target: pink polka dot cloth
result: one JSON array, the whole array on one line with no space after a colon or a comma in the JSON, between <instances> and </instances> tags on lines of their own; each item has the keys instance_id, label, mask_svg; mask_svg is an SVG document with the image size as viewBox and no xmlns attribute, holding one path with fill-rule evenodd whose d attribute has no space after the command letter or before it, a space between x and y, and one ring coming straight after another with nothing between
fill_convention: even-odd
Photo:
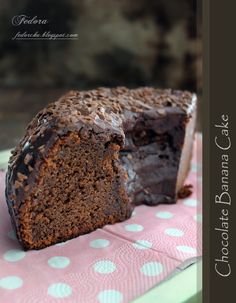
<instances>
[{"instance_id":1,"label":"pink polka dot cloth","mask_svg":"<svg viewBox=\"0 0 236 303\"><path fill-rule=\"evenodd\" d=\"M196 134L191 170L185 184L193 184L193 192L190 197L179 201L173 205L161 205L154 207L142 206L136 207L130 219L125 222L107 226L84 236L37 251L30 251L24 252L19 245L12 229L4 197L5 172L0 172L0 303L52 303L56 302L87 303L121 303L129 302L141 295L177 271L196 261L196 258L201 256L201 177L201 136Z\"/></svg>"}]
</instances>

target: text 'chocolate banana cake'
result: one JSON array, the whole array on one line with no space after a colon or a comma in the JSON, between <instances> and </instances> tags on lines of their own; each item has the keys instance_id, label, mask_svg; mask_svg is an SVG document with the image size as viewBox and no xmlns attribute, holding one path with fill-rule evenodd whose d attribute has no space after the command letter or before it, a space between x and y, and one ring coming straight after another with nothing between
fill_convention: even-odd
<instances>
[{"instance_id":1,"label":"text 'chocolate banana cake'","mask_svg":"<svg viewBox=\"0 0 236 303\"><path fill-rule=\"evenodd\" d=\"M73 91L62 97L39 112L29 125L24 137L14 151L9 163L6 179L6 200L16 234L24 249L39 249L92 231L105 225L123 221L130 217L133 207L140 204L155 205L162 203L174 203L188 173L190 163L196 116L196 96L186 91L162 90L151 88L129 89L122 87L112 89L100 88L89 91Z\"/></svg>"}]
</instances>

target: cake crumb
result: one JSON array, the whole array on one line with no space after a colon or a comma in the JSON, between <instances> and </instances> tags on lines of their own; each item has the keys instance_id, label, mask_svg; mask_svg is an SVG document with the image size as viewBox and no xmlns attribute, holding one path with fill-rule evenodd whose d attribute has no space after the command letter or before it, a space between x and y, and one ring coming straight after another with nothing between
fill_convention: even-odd
<instances>
[{"instance_id":1,"label":"cake crumb","mask_svg":"<svg viewBox=\"0 0 236 303\"><path fill-rule=\"evenodd\" d=\"M187 184L185 185L179 190L178 194L178 198L180 199L184 199L188 197L192 194L193 190L191 189L193 189L193 185L191 184Z\"/></svg>"},{"instance_id":2,"label":"cake crumb","mask_svg":"<svg viewBox=\"0 0 236 303\"><path fill-rule=\"evenodd\" d=\"M30 164L29 163L32 159L33 158L31 154L26 154L25 158L24 159L24 164L26 165Z\"/></svg>"},{"instance_id":3,"label":"cake crumb","mask_svg":"<svg viewBox=\"0 0 236 303\"><path fill-rule=\"evenodd\" d=\"M23 187L22 183L16 180L14 183L14 188L16 189L20 189L18 188Z\"/></svg>"}]
</instances>

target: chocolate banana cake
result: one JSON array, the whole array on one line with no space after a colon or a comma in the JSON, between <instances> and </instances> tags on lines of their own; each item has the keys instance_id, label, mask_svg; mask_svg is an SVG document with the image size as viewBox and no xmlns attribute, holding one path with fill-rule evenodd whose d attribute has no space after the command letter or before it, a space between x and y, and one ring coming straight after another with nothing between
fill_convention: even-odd
<instances>
[{"instance_id":1,"label":"chocolate banana cake","mask_svg":"<svg viewBox=\"0 0 236 303\"><path fill-rule=\"evenodd\" d=\"M130 217L134 205L142 204L155 205L162 203L175 203L189 169L196 116L196 96L186 91L162 90L151 88L129 89L122 87L112 89L100 88L89 91L72 91L39 112L29 125L24 137L14 151L9 163L6 179L6 198L11 219L18 238L24 249L39 249L92 231L105 225L123 221Z\"/></svg>"}]
</instances>

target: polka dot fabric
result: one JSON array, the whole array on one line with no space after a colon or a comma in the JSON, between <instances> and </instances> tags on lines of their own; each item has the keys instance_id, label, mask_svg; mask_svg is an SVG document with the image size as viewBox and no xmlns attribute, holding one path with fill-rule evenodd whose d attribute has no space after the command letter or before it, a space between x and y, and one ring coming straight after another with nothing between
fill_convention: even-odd
<instances>
[{"instance_id":1,"label":"polka dot fabric","mask_svg":"<svg viewBox=\"0 0 236 303\"><path fill-rule=\"evenodd\" d=\"M135 209L131 218L125 222L105 227L94 232L63 243L58 244L42 250L24 252L20 247L12 230L4 196L4 173L0 172L0 303L43 303L66 302L96 303L125 303L131 301L159 283L170 275L178 268L183 268L188 261L201 255L201 233L202 229L201 194L201 136L197 134L195 142L191 169L186 184L193 184L193 192L191 196L183 200L179 200L176 205L161 205L154 207L140 206Z\"/></svg>"}]
</instances>

